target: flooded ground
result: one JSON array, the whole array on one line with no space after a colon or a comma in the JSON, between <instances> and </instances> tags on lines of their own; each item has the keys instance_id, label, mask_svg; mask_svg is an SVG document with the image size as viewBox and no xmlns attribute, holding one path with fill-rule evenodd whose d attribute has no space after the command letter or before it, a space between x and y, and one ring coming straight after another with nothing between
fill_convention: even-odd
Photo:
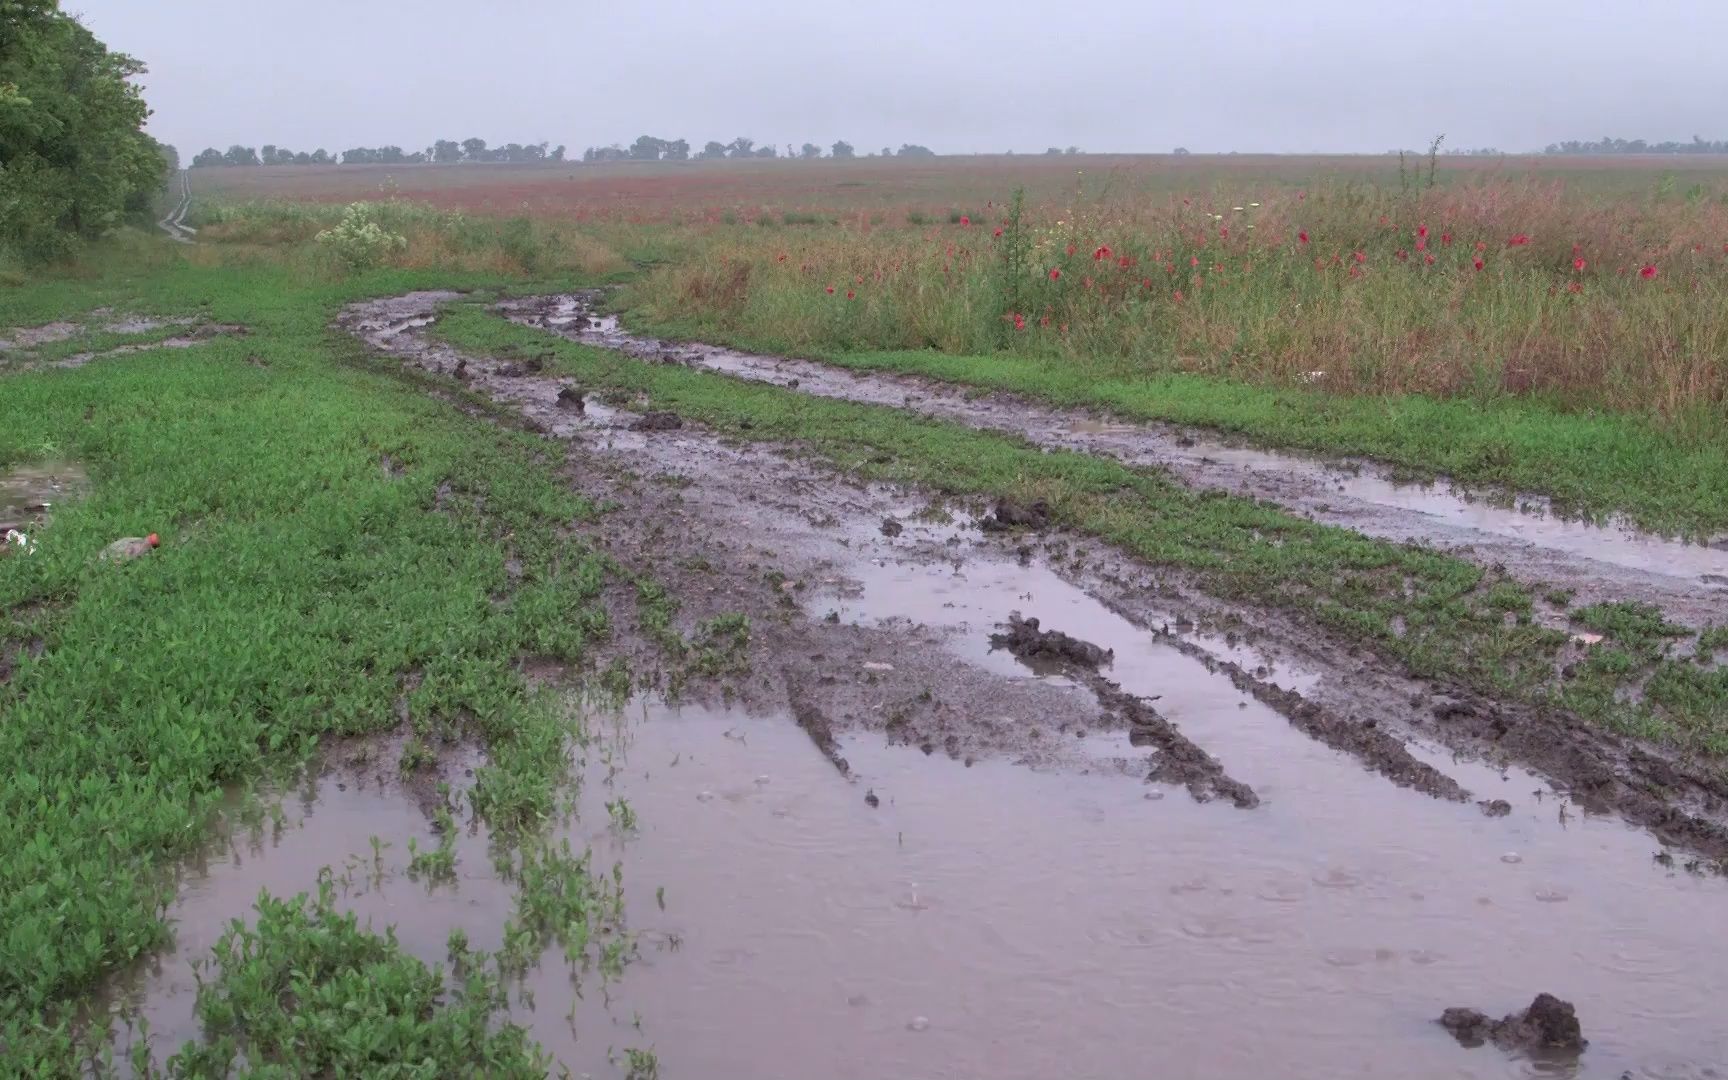
<instances>
[{"instance_id":1,"label":"flooded ground","mask_svg":"<svg viewBox=\"0 0 1728 1080\"><path fill-rule=\"evenodd\" d=\"M594 729L576 836L603 870L619 860L641 956L619 984L574 996L566 967L551 962L529 981L535 1008L518 1014L570 1068L605 1074L615 1050L652 1045L665 1076L1057 1076L1704 1077L1728 1063L1728 1038L1709 1012L1728 978L1713 927L1728 883L1652 859L1663 839L1706 846L1715 832L1679 830L1696 804L1674 772L1597 731L1532 727L1522 746L1547 776L1526 771L1438 724L1425 687L1264 613L1240 609L1234 631L1180 585L1073 536L1013 545L980 532L963 506L931 513L927 494L859 483L765 444L735 445L694 427L645 428L640 402L569 401L569 381L514 362L457 352L420 334L452 294L427 293L355 306L342 325L407 364L459 380L564 445L570 485L627 511L600 516L589 538L627 570L651 575L681 600L682 633L722 613L749 618L749 657L718 694L673 709L653 699ZM401 878L401 846L365 875L379 823L425 838L429 831L376 802L396 796L326 785L309 801L323 845L279 860L301 878L332 836L350 838L359 910L412 923L401 939L436 960L453 921L481 948L496 941L508 901L476 834L461 843L458 888L427 890ZM1540 1062L1458 1045L1434 1021L1451 1005L1510 1014L1543 990L1575 1002L1591 1045L1581 1062ZM1111 651L1096 672L1070 664L1029 666L990 640L1016 612ZM274 873L268 846L231 872L244 885L190 887L176 917L206 927ZM173 956L141 991L157 1031L191 1032L190 986ZM1255 797L1236 801L1163 769L1187 747ZM1122 700L1156 712L1176 737L1150 741ZM604 805L623 796L641 825L633 837L617 833ZM634 648L633 607L618 603L615 648ZM1055 555L1085 547L1083 573ZM1589 807L1567 792L1588 773ZM1507 708L1495 722L1517 731L1520 714Z\"/></svg>"},{"instance_id":2,"label":"flooded ground","mask_svg":"<svg viewBox=\"0 0 1728 1080\"><path fill-rule=\"evenodd\" d=\"M83 467L75 462L60 459L0 467L0 537L10 530L25 531L45 518L56 505L76 497L88 488L88 477Z\"/></svg>"},{"instance_id":3,"label":"flooded ground","mask_svg":"<svg viewBox=\"0 0 1728 1080\"><path fill-rule=\"evenodd\" d=\"M644 702L593 725L574 839L602 871L622 861L628 918L641 952L619 983L603 989L592 976L577 999L563 961L549 956L527 982L535 1005L512 1012L572 1071L618 1076L609 1059L624 1047L653 1047L663 1076L837 1077L938 1076L1491 1078L1529 1076L1704 1078L1728 1060L1728 1036L1711 1011L1728 985L1728 944L1695 930L1715 923L1728 883L1651 869L1644 839L1610 820L1575 818L1562 827L1552 803L1530 804L1503 820L1403 791L1348 767L1327 776L1347 786L1334 794L1293 788L1255 812L1165 797L1130 778L1027 770L1002 761L967 765L861 735L841 740L857 776L843 780L790 719ZM429 888L405 877L405 838L430 832L404 795L327 776L290 801L291 824L279 836L239 837L192 875L173 911L179 942L133 989L160 1052L196 1035L191 964L265 886L281 893L309 889L327 862L347 881L343 902L434 962L457 926L480 948L495 947L511 905L509 888L493 876L483 835L464 835L455 885ZM1590 1046L1580 1062L1538 1062L1456 1044L1433 1020L1454 1003L1512 1012L1544 988L1576 1002ZM625 798L640 821L634 834L615 829L604 804ZM1237 705L1220 697L1220 725L1232 722ZM375 860L369 837L392 842Z\"/></svg>"},{"instance_id":4,"label":"flooded ground","mask_svg":"<svg viewBox=\"0 0 1728 1080\"><path fill-rule=\"evenodd\" d=\"M1325 460L1229 444L1203 432L1154 423L1118 423L997 393L985 394L919 377L849 370L816 362L758 355L713 346L667 343L622 332L615 320L592 317L593 294L513 300L502 309L514 319L648 359L690 364L752 380L770 382L809 394L901 408L922 415L1013 433L1040 445L1114 457L1129 464L1161 466L1186 484L1270 500L1308 517L1386 539L1470 551L1478 560L1501 563L1523 577L1575 589L1581 598L1659 597L1673 615L1695 625L1728 617L1728 536L1700 545L1655 536L1618 521L1596 524L1555 515L1544 498L1522 495L1505 506L1444 484L1400 483L1373 462Z\"/></svg>"}]
</instances>

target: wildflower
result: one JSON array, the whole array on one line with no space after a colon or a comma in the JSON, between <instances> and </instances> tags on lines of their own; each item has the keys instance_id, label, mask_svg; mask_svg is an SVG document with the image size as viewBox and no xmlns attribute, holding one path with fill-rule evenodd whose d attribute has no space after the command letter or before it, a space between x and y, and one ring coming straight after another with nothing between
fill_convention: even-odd
<instances>
[{"instance_id":1,"label":"wildflower","mask_svg":"<svg viewBox=\"0 0 1728 1080\"><path fill-rule=\"evenodd\" d=\"M1048 273L1049 280L1056 281L1060 279L1061 275L1060 269L1056 268L1051 268Z\"/></svg>"},{"instance_id":2,"label":"wildflower","mask_svg":"<svg viewBox=\"0 0 1728 1080\"><path fill-rule=\"evenodd\" d=\"M1150 289L1152 285L1151 279L1149 278L1143 278L1141 283L1143 288Z\"/></svg>"},{"instance_id":3,"label":"wildflower","mask_svg":"<svg viewBox=\"0 0 1728 1080\"><path fill-rule=\"evenodd\" d=\"M1426 239L1429 233L1428 227L1425 225L1419 225L1416 234L1419 239Z\"/></svg>"},{"instance_id":4,"label":"wildflower","mask_svg":"<svg viewBox=\"0 0 1728 1080\"><path fill-rule=\"evenodd\" d=\"M1436 257L1431 253L1427 253L1424 258L1425 265L1433 265L1436 261Z\"/></svg>"},{"instance_id":5,"label":"wildflower","mask_svg":"<svg viewBox=\"0 0 1728 1080\"><path fill-rule=\"evenodd\" d=\"M835 294L836 290L834 285L828 285L825 289L826 294L831 295Z\"/></svg>"},{"instance_id":6,"label":"wildflower","mask_svg":"<svg viewBox=\"0 0 1728 1080\"><path fill-rule=\"evenodd\" d=\"M1414 247L1417 252L1425 251L1427 247L1427 240L1419 237L1415 243Z\"/></svg>"},{"instance_id":7,"label":"wildflower","mask_svg":"<svg viewBox=\"0 0 1728 1080\"><path fill-rule=\"evenodd\" d=\"M855 278L855 284L861 285L864 283L864 279L862 275L860 275Z\"/></svg>"},{"instance_id":8,"label":"wildflower","mask_svg":"<svg viewBox=\"0 0 1728 1080\"><path fill-rule=\"evenodd\" d=\"M1378 220L1379 225L1383 227L1389 224L1389 219L1386 215L1381 215Z\"/></svg>"},{"instance_id":9,"label":"wildflower","mask_svg":"<svg viewBox=\"0 0 1728 1080\"><path fill-rule=\"evenodd\" d=\"M1178 289L1173 292L1172 296L1173 302L1180 304L1183 303L1185 298L1182 290Z\"/></svg>"},{"instance_id":10,"label":"wildflower","mask_svg":"<svg viewBox=\"0 0 1728 1080\"><path fill-rule=\"evenodd\" d=\"M1570 293L1578 294L1582 294L1582 283L1575 280L1570 282L1569 281L1567 288Z\"/></svg>"},{"instance_id":11,"label":"wildflower","mask_svg":"<svg viewBox=\"0 0 1728 1080\"><path fill-rule=\"evenodd\" d=\"M1478 241L1475 245L1475 250L1478 252L1485 252L1487 249L1486 242Z\"/></svg>"},{"instance_id":12,"label":"wildflower","mask_svg":"<svg viewBox=\"0 0 1728 1080\"><path fill-rule=\"evenodd\" d=\"M855 300L857 294L852 290L848 290L846 294L846 298L848 301Z\"/></svg>"},{"instance_id":13,"label":"wildflower","mask_svg":"<svg viewBox=\"0 0 1728 1080\"><path fill-rule=\"evenodd\" d=\"M1639 272L1641 277L1648 281L1658 276L1658 268L1652 264L1645 264Z\"/></svg>"},{"instance_id":14,"label":"wildflower","mask_svg":"<svg viewBox=\"0 0 1728 1080\"><path fill-rule=\"evenodd\" d=\"M1133 265L1133 261L1129 256L1123 255L1117 261L1118 268L1127 269Z\"/></svg>"},{"instance_id":15,"label":"wildflower","mask_svg":"<svg viewBox=\"0 0 1728 1080\"><path fill-rule=\"evenodd\" d=\"M1298 241L1300 245L1307 245L1309 242L1309 234L1304 230L1298 232Z\"/></svg>"},{"instance_id":16,"label":"wildflower","mask_svg":"<svg viewBox=\"0 0 1728 1080\"><path fill-rule=\"evenodd\" d=\"M1229 237L1229 230L1227 226L1220 229L1220 238L1227 240Z\"/></svg>"},{"instance_id":17,"label":"wildflower","mask_svg":"<svg viewBox=\"0 0 1728 1080\"><path fill-rule=\"evenodd\" d=\"M1191 256L1190 265L1192 267L1197 267L1199 264L1199 259L1195 256Z\"/></svg>"},{"instance_id":18,"label":"wildflower","mask_svg":"<svg viewBox=\"0 0 1728 1080\"><path fill-rule=\"evenodd\" d=\"M1040 328L1048 328L1052 318L1047 314L1040 318L1039 322Z\"/></svg>"},{"instance_id":19,"label":"wildflower","mask_svg":"<svg viewBox=\"0 0 1728 1080\"><path fill-rule=\"evenodd\" d=\"M1473 260L1473 266L1476 271L1482 271L1485 265L1483 258L1478 257Z\"/></svg>"},{"instance_id":20,"label":"wildflower","mask_svg":"<svg viewBox=\"0 0 1728 1080\"><path fill-rule=\"evenodd\" d=\"M1096 261L1102 261L1111 257L1112 253L1110 248L1106 245L1101 245L1094 251L1093 256Z\"/></svg>"},{"instance_id":21,"label":"wildflower","mask_svg":"<svg viewBox=\"0 0 1728 1080\"><path fill-rule=\"evenodd\" d=\"M1398 249L1395 254L1400 261L1404 261L1408 259L1408 251L1402 249Z\"/></svg>"},{"instance_id":22,"label":"wildflower","mask_svg":"<svg viewBox=\"0 0 1728 1080\"><path fill-rule=\"evenodd\" d=\"M968 227L972 224L969 215L963 215L960 217L959 224L963 227Z\"/></svg>"},{"instance_id":23,"label":"wildflower","mask_svg":"<svg viewBox=\"0 0 1728 1080\"><path fill-rule=\"evenodd\" d=\"M1576 257L1573 262L1573 267L1576 272L1582 272L1586 269L1587 263L1585 259L1581 257Z\"/></svg>"},{"instance_id":24,"label":"wildflower","mask_svg":"<svg viewBox=\"0 0 1728 1080\"><path fill-rule=\"evenodd\" d=\"M1066 248L1066 256L1072 257L1076 252L1076 248L1074 244L1069 244Z\"/></svg>"},{"instance_id":25,"label":"wildflower","mask_svg":"<svg viewBox=\"0 0 1728 1080\"><path fill-rule=\"evenodd\" d=\"M1367 257L1364 251L1356 251L1354 254L1354 259L1356 263L1361 264L1365 263Z\"/></svg>"},{"instance_id":26,"label":"wildflower","mask_svg":"<svg viewBox=\"0 0 1728 1080\"><path fill-rule=\"evenodd\" d=\"M1232 208L1233 212L1244 212L1244 207L1240 206L1236 206Z\"/></svg>"},{"instance_id":27,"label":"wildflower","mask_svg":"<svg viewBox=\"0 0 1728 1080\"><path fill-rule=\"evenodd\" d=\"M1443 245L1450 245L1452 242L1452 235L1448 232L1443 232L1441 235L1441 241Z\"/></svg>"},{"instance_id":28,"label":"wildflower","mask_svg":"<svg viewBox=\"0 0 1728 1080\"><path fill-rule=\"evenodd\" d=\"M1522 246L1526 245L1530 242L1530 238L1527 234L1519 233L1512 236L1508 241L1508 246Z\"/></svg>"},{"instance_id":29,"label":"wildflower","mask_svg":"<svg viewBox=\"0 0 1728 1080\"><path fill-rule=\"evenodd\" d=\"M777 257L777 261L782 263L786 261L788 257L786 253L780 253Z\"/></svg>"},{"instance_id":30,"label":"wildflower","mask_svg":"<svg viewBox=\"0 0 1728 1080\"><path fill-rule=\"evenodd\" d=\"M1349 276L1352 278L1360 278L1362 271L1359 265L1352 265L1349 269Z\"/></svg>"},{"instance_id":31,"label":"wildflower","mask_svg":"<svg viewBox=\"0 0 1728 1080\"><path fill-rule=\"evenodd\" d=\"M996 227L993 232L993 237L998 238L1002 236L1004 231L1002 227Z\"/></svg>"},{"instance_id":32,"label":"wildflower","mask_svg":"<svg viewBox=\"0 0 1728 1080\"><path fill-rule=\"evenodd\" d=\"M1015 331L1024 331L1026 324L1025 316L1016 312L1013 316L1013 323Z\"/></svg>"}]
</instances>

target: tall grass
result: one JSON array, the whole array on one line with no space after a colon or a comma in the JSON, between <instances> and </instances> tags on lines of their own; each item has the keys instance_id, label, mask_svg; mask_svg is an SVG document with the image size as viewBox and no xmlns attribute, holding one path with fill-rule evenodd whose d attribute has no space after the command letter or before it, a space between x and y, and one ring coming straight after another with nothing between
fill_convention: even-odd
<instances>
[{"instance_id":1,"label":"tall grass","mask_svg":"<svg viewBox=\"0 0 1728 1080\"><path fill-rule=\"evenodd\" d=\"M703 235L696 257L661 266L635 287L634 301L648 316L797 349L933 349L1056 356L1112 374L1182 371L1263 383L1309 385L1348 394L1421 393L1444 397L1536 396L1569 409L1607 409L1697 423L1720 423L1728 395L1728 206L1696 191L1684 197L1663 189L1640 199L1571 192L1559 181L1491 179L1418 190L1355 181L1279 187L1252 199L1231 193L1073 197L1030 206L1016 222L1000 202L961 222L880 228L860 219L843 226L785 232L716 227Z\"/></svg>"}]
</instances>

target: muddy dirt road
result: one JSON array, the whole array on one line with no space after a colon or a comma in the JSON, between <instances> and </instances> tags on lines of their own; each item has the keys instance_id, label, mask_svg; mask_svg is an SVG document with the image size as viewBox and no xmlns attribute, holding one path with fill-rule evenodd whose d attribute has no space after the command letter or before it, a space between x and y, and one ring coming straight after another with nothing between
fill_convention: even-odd
<instances>
[{"instance_id":1,"label":"muddy dirt road","mask_svg":"<svg viewBox=\"0 0 1728 1080\"><path fill-rule=\"evenodd\" d=\"M1496 1077L1530 1075L1703 1078L1728 1063L1728 1038L1710 1010L1728 988L1728 943L1715 934L1728 881L1686 871L1687 851L1728 852L1699 788L1608 738L1495 709L1500 738L1436 720L1434 691L1270 614L1217 604L1183 580L1075 536L995 535L978 527L988 507L937 503L924 493L859 483L783 446L730 443L684 422L642 423L646 403L585 396L566 379L438 344L423 333L454 294L424 293L354 306L339 322L433 394L541 432L574 487L605 506L592 540L679 599L678 631L713 654L676 708L649 692L589 744L578 841L621 861L641 957L620 983L574 995L569 971L547 962L520 1017L569 1067L606 1076L610 1050L651 1042L667 1075L840 1076ZM423 835L406 793L333 775L304 795L306 828L216 854L178 901L179 946L130 988L165 1045L193 1032L189 960L265 886L300 890L340 835L364 863L373 833ZM404 879L401 851L354 880L345 904L397 927L413 950L436 960L453 924L484 949L495 944L510 891L490 876L483 834L466 834L456 886L431 889ZM1451 1005L1512 1013L1545 990L1575 1002L1591 1046L1581 1059L1542 1061L1459 1045L1434 1021ZM992 640L1017 613L1110 653L1022 659ZM645 672L664 658L633 589L611 596L615 651ZM609 829L604 802L625 795L642 824L636 834ZM735 652L704 629L741 614L749 641ZM577 675L524 657L530 674L556 684ZM1650 857L1669 840L1683 846L1667 864Z\"/></svg>"},{"instance_id":2,"label":"muddy dirt road","mask_svg":"<svg viewBox=\"0 0 1728 1080\"><path fill-rule=\"evenodd\" d=\"M1660 603L1672 616L1694 627L1728 618L1728 536L1703 546L1654 536L1617 521L1599 525L1555 516L1541 498L1521 496L1516 507L1498 506L1439 484L1398 483L1372 462L1323 460L1232 445L1199 431L1158 424L1113 422L1081 411L1059 409L1000 393L979 395L964 388L912 376L852 371L816 362L757 355L714 346L665 342L624 333L613 319L593 315L599 293L525 298L502 308L517 321L650 360L693 365L752 380L796 388L801 393L893 407L970 426L1009 432L1042 446L1110 456L1129 464L1159 466L1191 487L1211 488L1270 501L1311 519L1397 542L1415 542L1464 552L1482 563L1503 565L1521 579L1573 589L1585 604L1602 600L1647 599Z\"/></svg>"}]
</instances>

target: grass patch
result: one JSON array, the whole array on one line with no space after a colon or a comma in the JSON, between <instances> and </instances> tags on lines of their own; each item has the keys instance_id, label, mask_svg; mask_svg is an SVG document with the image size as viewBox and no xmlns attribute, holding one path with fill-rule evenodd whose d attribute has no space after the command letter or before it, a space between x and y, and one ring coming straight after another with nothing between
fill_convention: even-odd
<instances>
[{"instance_id":1,"label":"grass patch","mask_svg":"<svg viewBox=\"0 0 1728 1080\"><path fill-rule=\"evenodd\" d=\"M537 440L467 418L365 365L359 347L327 326L345 299L451 282L452 274L379 273L332 282L269 263L208 267L156 255L0 293L0 325L28 325L99 308L248 323L252 336L139 355L126 362L8 377L0 394L0 463L56 455L83 461L93 482L86 498L57 507L31 555L0 555L0 655L11 667L0 683L0 886L0 1042L10 1060L50 1074L76 1071L70 1017L107 972L164 944L172 862L195 849L224 795L295 766L333 736L361 736L397 727L403 705L413 732L406 767L454 741L478 741L490 749L470 798L496 830L528 829L550 814L567 759L568 720L535 700L512 663L524 653L577 662L608 625L599 601L607 564L566 530L595 511L558 481ZM262 908L258 930L231 935L222 993L250 1028L247 1053L254 1066L278 1057L280 1032L244 1004L263 986L247 954L329 947L322 961L292 964L312 977L318 994L299 998L300 1023L325 1024L355 1008L388 1053L467 1047L448 1062L524 1062L516 1042L487 1028L484 998L428 1009L428 973L316 906ZM162 548L129 564L100 563L96 556L114 537L160 533ZM333 1043L301 1061L345 1075L354 1058ZM443 872L444 852L426 852L420 870Z\"/></svg>"},{"instance_id":2,"label":"grass patch","mask_svg":"<svg viewBox=\"0 0 1728 1080\"><path fill-rule=\"evenodd\" d=\"M1497 695L1590 703L1589 715L1607 725L1693 746L1721 747L1728 728L1728 700L1709 702L1701 727L1693 714L1671 718L1658 701L1625 700L1617 692L1629 680L1575 679L1555 669L1568 635L1533 623L1530 590L1503 575L1428 549L1396 545L1297 518L1272 507L1216 492L1196 492L1174 483L1162 474L1080 454L1044 451L1003 435L922 419L891 409L820 398L674 365L647 365L511 323L473 304L453 309L435 331L454 345L499 355L548 353L583 385L646 395L656 408L671 409L741 440L801 443L847 471L871 478L907 482L952 495L1046 498L1058 518L1154 563L1194 571L1211 594L1294 610L1332 631L1361 641L1400 661L1416 676L1453 676Z\"/></svg>"}]
</instances>

